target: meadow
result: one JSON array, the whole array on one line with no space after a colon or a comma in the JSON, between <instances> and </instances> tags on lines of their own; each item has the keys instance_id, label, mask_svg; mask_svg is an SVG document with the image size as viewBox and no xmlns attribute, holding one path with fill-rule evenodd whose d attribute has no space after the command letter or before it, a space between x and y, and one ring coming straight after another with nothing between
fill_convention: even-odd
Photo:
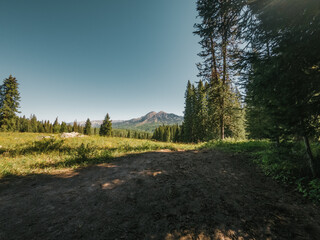
<instances>
[{"instance_id":1,"label":"meadow","mask_svg":"<svg viewBox=\"0 0 320 240\"><path fill-rule=\"evenodd\" d=\"M320 181L318 177L314 179L309 177L310 175L303 146L300 144L295 144L289 148L286 146L276 146L271 142L267 140L241 140L227 139L223 141L210 141L205 143L193 144L160 142L152 140L143 140L130 138L89 136L70 138L63 138L58 134L22 133L8 133L0 132L0 179L12 176L22 176L38 174L54 174L60 172L101 163L107 163L120 157L127 155L162 150L178 151L191 150L201 150L203 149L220 151L231 154L246 156L252 162L258 166L266 175L271 177L275 180L293 186L306 197L319 202L320 200ZM314 150L318 149L318 146L313 146ZM292 152L287 150L292 148ZM314 155L318 156L317 151Z\"/></svg>"},{"instance_id":2,"label":"meadow","mask_svg":"<svg viewBox=\"0 0 320 240\"><path fill-rule=\"evenodd\" d=\"M0 178L11 176L20 176L43 173L52 173L58 170L73 169L90 165L107 162L112 159L128 154L133 154L164 149L168 149L173 151L182 150L191 150L196 149L199 145L191 144L183 144L159 142L148 140L144 140L113 137L87 136L72 138L61 138L59 134L21 133L8 133L0 132Z\"/></svg>"}]
</instances>

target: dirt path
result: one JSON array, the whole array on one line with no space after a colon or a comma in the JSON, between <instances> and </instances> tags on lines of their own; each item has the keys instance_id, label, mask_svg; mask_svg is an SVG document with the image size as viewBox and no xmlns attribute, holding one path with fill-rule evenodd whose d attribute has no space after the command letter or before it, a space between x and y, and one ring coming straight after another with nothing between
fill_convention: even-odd
<instances>
[{"instance_id":1,"label":"dirt path","mask_svg":"<svg viewBox=\"0 0 320 240\"><path fill-rule=\"evenodd\" d=\"M165 151L132 155L118 159L109 164L104 164L54 176L46 175L16 179L0 183L0 240L15 239L169 239L300 239L320 239L320 208L304 200L297 194L279 185L266 177L246 160L217 152L206 151L198 152L168 152Z\"/></svg>"}]
</instances>

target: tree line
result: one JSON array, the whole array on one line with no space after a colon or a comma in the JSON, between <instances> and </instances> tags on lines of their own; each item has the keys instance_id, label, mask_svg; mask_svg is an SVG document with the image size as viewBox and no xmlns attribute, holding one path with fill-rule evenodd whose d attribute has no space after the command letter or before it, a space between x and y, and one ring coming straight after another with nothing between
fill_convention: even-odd
<instances>
[{"instance_id":1,"label":"tree line","mask_svg":"<svg viewBox=\"0 0 320 240\"><path fill-rule=\"evenodd\" d=\"M183 141L182 137L183 133L182 132L183 128L180 126L176 124L177 125L165 125L157 127L154 131L153 136L152 134L152 139L159 141L168 142L181 142Z\"/></svg>"},{"instance_id":2,"label":"tree line","mask_svg":"<svg viewBox=\"0 0 320 240\"><path fill-rule=\"evenodd\" d=\"M48 120L42 121L38 120L35 114L31 114L29 118L25 116L21 117L17 116L18 110L20 106L20 94L18 88L19 85L17 79L10 75L8 78L4 79L3 83L0 87L0 131L44 133L52 133L54 134L68 132L76 132L87 135L95 135L106 136L121 137L141 139L151 139L151 134L147 132L121 129L112 129L112 122L108 113L106 115L100 127L93 127L89 117L86 121L84 126L82 126L75 120L72 125L62 121L60 124L57 117L53 123Z\"/></svg>"},{"instance_id":3,"label":"tree line","mask_svg":"<svg viewBox=\"0 0 320 240\"><path fill-rule=\"evenodd\" d=\"M200 44L203 50L198 54L204 60L197 65L199 70L199 77L206 83L204 88L199 81L197 89L188 82L186 96L184 130L185 140L193 141L216 138L223 139L227 136L242 136L243 130L241 121L245 112L245 126L247 137L257 139L267 138L273 141L278 145L282 143L303 141L309 159L308 163L313 176L317 175L316 166L319 166L310 147L310 141L318 143L320 132L320 49L319 43L320 29L320 1L316 0L303 1L299 0L283 0L279 1L265 0L197 0L197 9L200 23L195 24L195 32L201 39ZM240 104L240 97L236 86L242 87L244 94L244 102ZM206 97L201 96L200 91L206 92ZM202 106L206 106L207 111L202 111Z\"/></svg>"}]
</instances>

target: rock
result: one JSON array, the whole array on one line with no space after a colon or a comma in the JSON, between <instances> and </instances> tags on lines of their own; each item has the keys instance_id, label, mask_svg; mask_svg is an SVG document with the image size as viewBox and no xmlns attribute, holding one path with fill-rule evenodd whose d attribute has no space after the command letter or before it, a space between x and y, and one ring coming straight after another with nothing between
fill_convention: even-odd
<instances>
[{"instance_id":1,"label":"rock","mask_svg":"<svg viewBox=\"0 0 320 240\"><path fill-rule=\"evenodd\" d=\"M61 136L63 138L68 138L79 137L83 137L85 136L77 132L72 132L70 133L62 133Z\"/></svg>"}]
</instances>

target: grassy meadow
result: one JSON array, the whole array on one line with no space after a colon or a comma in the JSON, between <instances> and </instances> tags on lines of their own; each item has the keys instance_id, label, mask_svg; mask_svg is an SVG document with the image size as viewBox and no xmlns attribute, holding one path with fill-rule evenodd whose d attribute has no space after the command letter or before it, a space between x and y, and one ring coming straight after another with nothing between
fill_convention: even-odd
<instances>
[{"instance_id":1,"label":"grassy meadow","mask_svg":"<svg viewBox=\"0 0 320 240\"><path fill-rule=\"evenodd\" d=\"M320 201L320 180L309 178L310 174L306 159L306 155L303 146L298 144L291 146L277 146L276 148L272 142L265 140L241 140L227 139L223 141L210 141L205 143L193 144L188 144L161 142L128 138L111 137L89 136L70 138L61 138L59 134L22 133L10 132L11 133L0 132L0 179L11 176L22 176L34 174L53 174L57 172L101 163L105 163L122 156L129 154L133 154L164 149L168 149L173 151L182 150L208 149L221 151L234 154L246 155L267 175L278 181L296 186L297 190L313 200ZM313 149L318 149L320 146L314 146ZM315 156L320 156L316 151ZM292 152L287 150L292 148Z\"/></svg>"},{"instance_id":2,"label":"grassy meadow","mask_svg":"<svg viewBox=\"0 0 320 240\"><path fill-rule=\"evenodd\" d=\"M56 170L60 170L87 166L93 164L108 162L112 159L129 154L139 153L164 149L168 149L173 151L182 150L189 150L196 149L199 145L191 144L182 144L158 142L145 140L111 137L89 136L70 138L61 138L59 134L21 133L10 133L0 132L0 178L11 176L19 176L32 174L51 173Z\"/></svg>"}]
</instances>

